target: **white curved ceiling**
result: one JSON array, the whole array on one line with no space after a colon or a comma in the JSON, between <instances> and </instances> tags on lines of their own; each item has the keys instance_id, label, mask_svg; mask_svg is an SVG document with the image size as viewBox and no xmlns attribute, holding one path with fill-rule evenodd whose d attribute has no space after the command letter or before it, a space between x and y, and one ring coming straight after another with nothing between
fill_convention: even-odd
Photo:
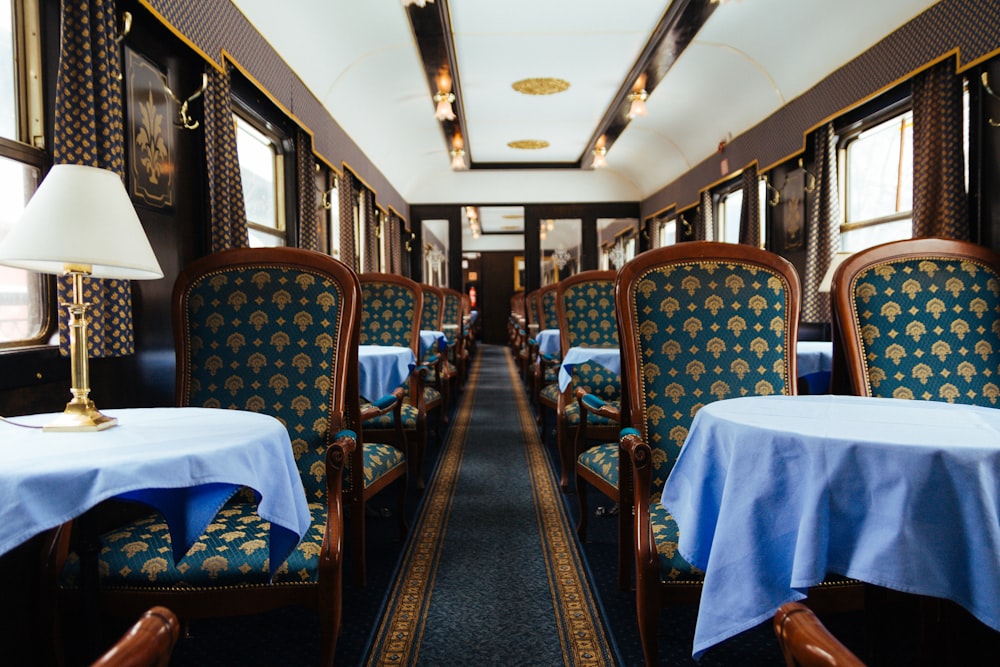
<instances>
[{"instance_id":1,"label":"white curved ceiling","mask_svg":"<svg viewBox=\"0 0 1000 667\"><path fill-rule=\"evenodd\" d=\"M506 169L453 172L405 8L399 0L234 0L237 6L301 78L359 147L409 203L470 202L474 203L636 201L651 195L715 152L720 140L745 131L936 2L926 0L731 0L717 8L647 101L648 115L632 121L608 152L608 169ZM612 4L602 0L451 0L450 7L466 125L466 147L475 162L572 162L580 158L604 114L669 3L651 0ZM511 83L530 77L558 77L571 83L566 93L531 97L512 90ZM525 139L548 141L548 149L514 150L506 142Z\"/></svg>"}]
</instances>

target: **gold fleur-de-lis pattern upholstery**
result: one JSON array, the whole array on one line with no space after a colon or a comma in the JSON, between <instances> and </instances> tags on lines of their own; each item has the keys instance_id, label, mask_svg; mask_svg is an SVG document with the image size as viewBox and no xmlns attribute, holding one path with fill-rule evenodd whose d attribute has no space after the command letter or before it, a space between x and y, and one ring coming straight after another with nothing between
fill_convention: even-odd
<instances>
[{"instance_id":1,"label":"gold fleur-de-lis pattern upholstery","mask_svg":"<svg viewBox=\"0 0 1000 667\"><path fill-rule=\"evenodd\" d=\"M859 272L851 282L850 292L859 341L865 366L864 380L871 396L942 401L1000 408L1000 278L994 268L975 260L931 255L880 262Z\"/></svg>"},{"instance_id":2,"label":"gold fleur-de-lis pattern upholstery","mask_svg":"<svg viewBox=\"0 0 1000 667\"><path fill-rule=\"evenodd\" d=\"M652 452L651 521L664 580L695 578L701 576L677 552L677 525L659 501L663 485L679 454L695 414L708 402L744 396L789 393L788 338L788 286L780 275L753 264L706 261L681 261L656 267L637 278L627 297L633 301L640 368L638 383L642 406L641 425Z\"/></svg>"},{"instance_id":3,"label":"gold fleur-de-lis pattern upholstery","mask_svg":"<svg viewBox=\"0 0 1000 667\"><path fill-rule=\"evenodd\" d=\"M556 303L556 289L548 289L543 291L541 298L542 306L542 329L555 329L559 328Z\"/></svg>"},{"instance_id":4,"label":"gold fleur-de-lis pattern upholstery","mask_svg":"<svg viewBox=\"0 0 1000 667\"><path fill-rule=\"evenodd\" d=\"M615 283L610 277L592 280L586 280L566 287L561 296L566 322L568 342L563 348L578 347L618 347L619 343L614 301ZM621 392L619 376L596 363L587 362L574 366L570 388L570 396L579 387L607 402L618 402ZM579 422L579 409L577 403L573 401L566 406L566 417L574 424ZM602 423L598 417L591 415L589 423Z\"/></svg>"},{"instance_id":5,"label":"gold fleur-de-lis pattern upholstery","mask_svg":"<svg viewBox=\"0 0 1000 667\"><path fill-rule=\"evenodd\" d=\"M183 380L177 390L180 405L267 413L279 419L288 431L312 517L311 528L284 564L277 568L273 582L316 582L327 512L325 455L332 429L342 429L344 417L336 411L335 388L344 386L344 379L334 377L339 355L352 353L342 332L344 298L341 285L322 273L294 266L243 263L227 266L192 278L183 291L179 313L185 351L181 353ZM269 524L256 513L256 503L240 492L221 509L201 537L179 562L174 563L166 521L157 513L103 535L99 561L103 587L194 587L267 584L269 577ZM366 457L366 476L376 477L404 463L401 452L383 445ZM68 567L66 573L71 578L79 568Z\"/></svg>"},{"instance_id":6,"label":"gold fleur-de-lis pattern upholstery","mask_svg":"<svg viewBox=\"0 0 1000 667\"><path fill-rule=\"evenodd\" d=\"M428 330L438 330L441 320L441 300L439 295L436 291L428 290L423 290L423 304L420 328Z\"/></svg>"}]
</instances>

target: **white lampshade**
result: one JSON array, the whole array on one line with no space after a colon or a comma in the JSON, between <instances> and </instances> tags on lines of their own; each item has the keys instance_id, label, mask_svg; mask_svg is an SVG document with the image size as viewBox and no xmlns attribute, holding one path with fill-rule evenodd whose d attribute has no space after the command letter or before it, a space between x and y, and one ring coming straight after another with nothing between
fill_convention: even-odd
<instances>
[{"instance_id":1,"label":"white lampshade","mask_svg":"<svg viewBox=\"0 0 1000 667\"><path fill-rule=\"evenodd\" d=\"M163 278L163 274L120 177L112 171L83 165L60 164L52 167L26 206L20 218L0 242L0 264L50 274L64 274L68 265L91 266L90 275L101 278L143 279Z\"/></svg>"}]
</instances>

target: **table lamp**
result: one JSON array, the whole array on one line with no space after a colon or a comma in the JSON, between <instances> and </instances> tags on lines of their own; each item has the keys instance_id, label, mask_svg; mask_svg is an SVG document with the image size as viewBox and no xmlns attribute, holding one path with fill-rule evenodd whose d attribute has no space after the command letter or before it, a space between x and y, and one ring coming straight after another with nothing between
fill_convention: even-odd
<instances>
[{"instance_id":1,"label":"table lamp","mask_svg":"<svg viewBox=\"0 0 1000 667\"><path fill-rule=\"evenodd\" d=\"M87 303L83 303L83 278L151 279L164 277L120 178L116 173L104 169L82 165L60 164L52 167L24 209L20 218L0 242L0 264L43 273L69 275L72 279L72 303L68 303L72 398L63 413L42 430L67 431L99 431L114 426L118 421L101 413L89 397Z\"/></svg>"}]
</instances>

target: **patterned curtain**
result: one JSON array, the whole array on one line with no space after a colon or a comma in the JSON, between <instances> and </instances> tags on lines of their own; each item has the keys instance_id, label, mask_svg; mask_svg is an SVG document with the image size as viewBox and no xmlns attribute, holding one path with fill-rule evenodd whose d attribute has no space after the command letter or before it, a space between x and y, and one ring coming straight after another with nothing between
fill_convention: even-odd
<instances>
[{"instance_id":1,"label":"patterned curtain","mask_svg":"<svg viewBox=\"0 0 1000 667\"><path fill-rule=\"evenodd\" d=\"M236 136L231 97L230 66L226 62L224 72L207 65L209 84L204 94L204 120L206 157L210 206L210 223L211 251L215 252L236 247L248 247L249 243L245 205L236 142Z\"/></svg>"},{"instance_id":2,"label":"patterned curtain","mask_svg":"<svg viewBox=\"0 0 1000 667\"><path fill-rule=\"evenodd\" d=\"M319 250L318 228L316 211L317 207L317 192L315 182L315 163L312 146L312 137L300 127L297 132L296 143L296 156L298 191L298 247L313 250Z\"/></svg>"},{"instance_id":3,"label":"patterned curtain","mask_svg":"<svg viewBox=\"0 0 1000 667\"><path fill-rule=\"evenodd\" d=\"M760 247L760 221L759 182L757 166L752 165L743 172L742 179L743 196L741 210L739 237L739 243L756 247Z\"/></svg>"},{"instance_id":4,"label":"patterned curtain","mask_svg":"<svg viewBox=\"0 0 1000 667\"><path fill-rule=\"evenodd\" d=\"M402 270L401 249L401 219L391 211L390 212L387 220L389 251L388 255L389 262L388 273L401 274Z\"/></svg>"},{"instance_id":5,"label":"patterned curtain","mask_svg":"<svg viewBox=\"0 0 1000 667\"><path fill-rule=\"evenodd\" d=\"M116 42L116 9L114 0L66 0L61 9L61 46L56 87L56 109L54 126L53 163L71 163L104 168L124 178L124 132L121 84L117 77L122 71L121 57ZM83 300L89 303L89 357L123 356L134 353L133 323L130 281L85 279ZM60 312L59 335L62 354L69 355L68 323L64 312ZM60 303L71 302L72 281L63 276L58 282Z\"/></svg>"},{"instance_id":6,"label":"patterned curtain","mask_svg":"<svg viewBox=\"0 0 1000 667\"><path fill-rule=\"evenodd\" d=\"M962 82L960 77L956 76L954 59L949 58L915 77L912 86L913 109L913 233L915 237L938 236L962 240L969 240L969 220L964 175Z\"/></svg>"},{"instance_id":7,"label":"patterned curtain","mask_svg":"<svg viewBox=\"0 0 1000 667\"><path fill-rule=\"evenodd\" d=\"M815 145L815 167L817 175L817 182L809 212L806 232L807 242L806 267L803 296L802 321L809 323L828 323L831 318L829 294L818 292L818 288L829 267L833 257L840 247L839 228L840 221L837 158L837 141L832 122L817 130Z\"/></svg>"},{"instance_id":8,"label":"patterned curtain","mask_svg":"<svg viewBox=\"0 0 1000 667\"><path fill-rule=\"evenodd\" d=\"M702 192L695 232L695 240L704 240L713 241L715 237L714 222L711 193L707 190Z\"/></svg>"},{"instance_id":9,"label":"patterned curtain","mask_svg":"<svg viewBox=\"0 0 1000 667\"><path fill-rule=\"evenodd\" d=\"M338 178L337 190L338 194L340 235L340 258L344 263L353 268L358 266L355 255L355 246L354 201L354 180L352 175L345 169L342 176Z\"/></svg>"},{"instance_id":10,"label":"patterned curtain","mask_svg":"<svg viewBox=\"0 0 1000 667\"><path fill-rule=\"evenodd\" d=\"M366 188L362 188L364 218L363 225L363 232L365 236L365 247L364 270L368 272L375 272L379 270L379 240L376 236L376 229L377 223L374 194Z\"/></svg>"}]
</instances>

